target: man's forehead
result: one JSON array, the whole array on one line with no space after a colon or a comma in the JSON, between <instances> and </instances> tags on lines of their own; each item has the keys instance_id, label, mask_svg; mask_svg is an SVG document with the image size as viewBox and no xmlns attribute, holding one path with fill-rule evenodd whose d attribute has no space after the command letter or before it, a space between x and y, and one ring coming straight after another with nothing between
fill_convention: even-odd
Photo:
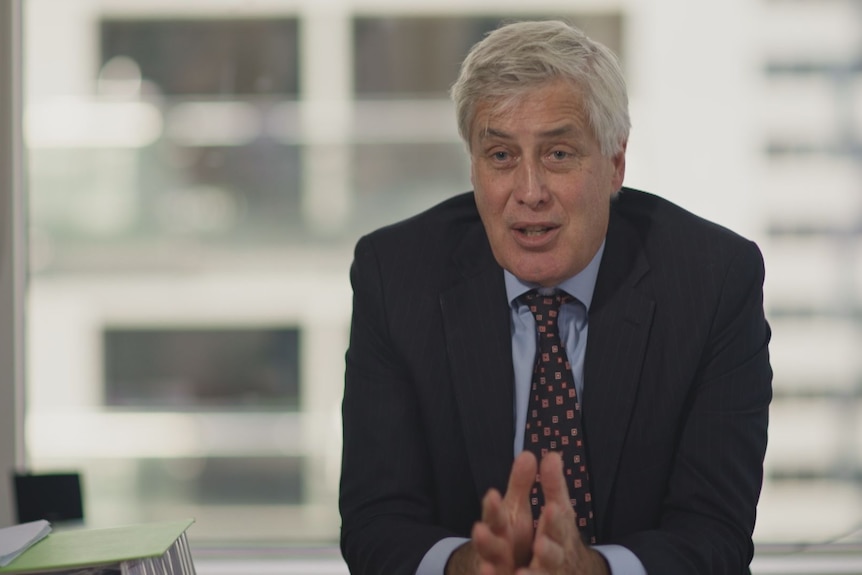
<instances>
[{"instance_id":1,"label":"man's forehead","mask_svg":"<svg viewBox=\"0 0 862 575\"><path fill-rule=\"evenodd\" d=\"M538 132L546 132L549 136L560 135L568 131L579 131L587 118L581 91L569 83L560 81L549 84L544 84L522 91L510 96L480 99L475 108L472 125L474 137L484 138L489 137L503 137L510 133L511 127L523 118L542 116L544 124L536 127ZM551 89L556 92L551 99L555 103L550 106L548 97Z\"/></svg>"},{"instance_id":2,"label":"man's forehead","mask_svg":"<svg viewBox=\"0 0 862 575\"><path fill-rule=\"evenodd\" d=\"M473 127L473 137L480 141L488 139L513 139L525 135L541 139L568 137L579 137L589 131L585 115L581 107L567 107L553 110L550 114L538 117L529 113L524 114L519 110L509 109L493 112L477 113Z\"/></svg>"}]
</instances>

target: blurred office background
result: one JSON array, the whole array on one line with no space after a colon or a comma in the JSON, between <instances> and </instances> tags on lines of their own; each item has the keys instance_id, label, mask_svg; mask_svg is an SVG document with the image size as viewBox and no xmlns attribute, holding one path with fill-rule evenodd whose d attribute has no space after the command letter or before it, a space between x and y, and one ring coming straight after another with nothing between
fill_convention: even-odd
<instances>
[{"instance_id":1,"label":"blurred office background","mask_svg":"<svg viewBox=\"0 0 862 575\"><path fill-rule=\"evenodd\" d=\"M468 48L504 19L559 17L573 22L620 54L629 81L633 127L626 184L655 192L758 241L767 260L766 306L774 333L775 394L764 490L756 535L758 544L853 539L862 516L862 176L862 2L850 0L250 0L27 0L23 3L24 99L29 215L25 446L28 466L36 471L75 469L83 472L87 520L96 525L196 516L192 541L334 543L338 535L337 494L340 452L340 406L351 299L347 273L358 236L470 188L468 164L446 93Z\"/></svg>"}]
</instances>

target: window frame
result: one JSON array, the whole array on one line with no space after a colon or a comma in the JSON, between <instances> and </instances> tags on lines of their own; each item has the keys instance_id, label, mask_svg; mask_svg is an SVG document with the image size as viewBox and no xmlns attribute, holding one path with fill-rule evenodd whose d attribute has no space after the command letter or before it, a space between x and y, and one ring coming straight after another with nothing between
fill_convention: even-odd
<instances>
[{"instance_id":1,"label":"window frame","mask_svg":"<svg viewBox=\"0 0 862 575\"><path fill-rule=\"evenodd\" d=\"M23 418L24 410L24 302L26 286L26 222L24 205L22 83L22 9L21 0L0 1L0 84L3 88L0 92L0 468L8 474L0 482L0 527L15 522L11 481L7 480L11 469L23 469L25 462Z\"/></svg>"}]
</instances>

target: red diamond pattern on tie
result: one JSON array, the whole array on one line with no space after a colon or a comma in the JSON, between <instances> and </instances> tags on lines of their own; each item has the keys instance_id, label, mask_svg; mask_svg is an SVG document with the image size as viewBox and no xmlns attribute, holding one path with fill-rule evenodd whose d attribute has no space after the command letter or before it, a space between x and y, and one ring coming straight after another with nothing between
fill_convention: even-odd
<instances>
[{"instance_id":1,"label":"red diamond pattern on tie","mask_svg":"<svg viewBox=\"0 0 862 575\"><path fill-rule=\"evenodd\" d=\"M574 299L564 292L556 292L550 295L542 295L534 290L522 296L522 300L528 305L535 319L537 330L537 357L532 380L525 431L524 448L534 453L539 461L548 451L556 451L562 455L571 501L577 516L578 526L584 541L592 544L596 542L584 438L581 432L581 408L565 347L561 342L557 322L561 305ZM531 493L531 504L535 524L545 502L538 476Z\"/></svg>"}]
</instances>

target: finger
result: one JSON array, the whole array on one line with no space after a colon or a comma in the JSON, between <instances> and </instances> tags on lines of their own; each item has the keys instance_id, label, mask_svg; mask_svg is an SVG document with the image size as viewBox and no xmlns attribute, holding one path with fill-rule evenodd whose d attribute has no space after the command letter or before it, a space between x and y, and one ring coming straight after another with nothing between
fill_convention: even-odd
<instances>
[{"instance_id":1,"label":"finger","mask_svg":"<svg viewBox=\"0 0 862 575\"><path fill-rule=\"evenodd\" d=\"M533 552L533 558L529 567L543 569L552 572L558 572L565 565L565 549L559 542L552 540L548 535L538 535L534 543Z\"/></svg>"},{"instance_id":2,"label":"finger","mask_svg":"<svg viewBox=\"0 0 862 575\"><path fill-rule=\"evenodd\" d=\"M533 519L528 498L524 496L517 500L515 495L521 487L525 475L532 475L536 472L530 469L530 459L526 458L518 461L518 469L511 474L509 484L514 486L507 493L507 497L503 498L498 491L491 488L482 500L482 521L491 533L505 542L507 546L505 552L494 548L488 548L489 555L496 558L501 551L507 553L507 563L512 570L515 565L524 565L529 561L533 537Z\"/></svg>"},{"instance_id":3,"label":"finger","mask_svg":"<svg viewBox=\"0 0 862 575\"><path fill-rule=\"evenodd\" d=\"M499 492L495 489L491 488L484 496L482 502L482 521L496 529L498 526L502 525L505 519L502 508L502 498Z\"/></svg>"},{"instance_id":4,"label":"finger","mask_svg":"<svg viewBox=\"0 0 862 575\"><path fill-rule=\"evenodd\" d=\"M565 521L555 501L545 505L539 518L536 531L536 542L541 538L549 538L559 543L565 541L566 533L566 526ZM535 551L535 542L534 544L534 553Z\"/></svg>"},{"instance_id":5,"label":"finger","mask_svg":"<svg viewBox=\"0 0 862 575\"><path fill-rule=\"evenodd\" d=\"M480 522L475 524L471 534L474 547L481 560L495 568L503 568L507 567L512 568L512 549L508 540L494 533L488 525Z\"/></svg>"},{"instance_id":6,"label":"finger","mask_svg":"<svg viewBox=\"0 0 862 575\"><path fill-rule=\"evenodd\" d=\"M563 470L563 462L560 454L555 452L549 452L542 459L540 468L541 482L546 504L553 502L563 508L570 506L570 496L568 486L566 483Z\"/></svg>"},{"instance_id":7,"label":"finger","mask_svg":"<svg viewBox=\"0 0 862 575\"><path fill-rule=\"evenodd\" d=\"M479 567L478 575L500 575L500 571L494 566L486 562L482 562Z\"/></svg>"},{"instance_id":8,"label":"finger","mask_svg":"<svg viewBox=\"0 0 862 575\"><path fill-rule=\"evenodd\" d=\"M527 451L523 451L515 458L509 478L507 489L504 498L507 503L520 503L529 501L529 494L536 479L538 466L534 453Z\"/></svg>"},{"instance_id":9,"label":"finger","mask_svg":"<svg viewBox=\"0 0 862 575\"><path fill-rule=\"evenodd\" d=\"M521 568L516 571L515 575L549 575L547 571L543 569L531 567L527 567L525 568Z\"/></svg>"},{"instance_id":10,"label":"finger","mask_svg":"<svg viewBox=\"0 0 862 575\"><path fill-rule=\"evenodd\" d=\"M496 536L503 537L513 545L517 544L517 539L524 536L522 523L525 516L529 521L529 539L532 540L532 516L528 504L520 507L515 503L505 502L497 490L490 489L483 499L482 506L482 522L487 525ZM530 540L525 543L529 549Z\"/></svg>"}]
</instances>

